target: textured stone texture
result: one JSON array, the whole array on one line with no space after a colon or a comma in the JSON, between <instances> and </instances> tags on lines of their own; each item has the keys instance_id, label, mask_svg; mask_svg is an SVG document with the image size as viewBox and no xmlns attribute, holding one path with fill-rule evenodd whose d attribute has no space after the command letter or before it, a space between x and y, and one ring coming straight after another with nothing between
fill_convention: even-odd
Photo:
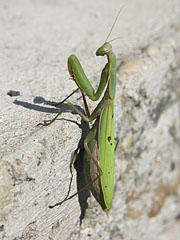
<instances>
[{"instance_id":1,"label":"textured stone texture","mask_svg":"<svg viewBox=\"0 0 180 240\"><path fill-rule=\"evenodd\" d=\"M79 58L89 78L95 87L98 85L100 73L106 60L94 56L94 50L102 44L122 3L117 0L107 1L69 1L48 0L42 1L2 0L0 4L0 29L1 33L0 44L0 75L1 91L0 166L0 239L10 240L83 239L105 239L148 240L152 239L169 240L178 239L178 224L179 220L178 197L180 179L179 175L179 109L178 56L179 52L178 31L178 1L158 0L147 1L143 0L128 1L123 10L111 37L123 36L123 38L112 43L114 51L117 56L117 91L115 104L116 136L120 137L120 143L116 152L115 167L115 193L112 210L107 214L103 211L93 197L88 198L88 208L80 226L79 216L84 216L77 197L54 209L48 209L49 205L61 200L66 196L70 178L69 166L72 153L77 147L80 139L88 128L81 121L80 117L68 110L52 126L44 128L35 126L38 122L51 119L59 109L42 104L46 101L60 101L77 87L69 78L66 65L69 54L75 53ZM77 93L70 100L78 106L82 106L82 100ZM72 184L72 193L77 190L76 173L73 169L74 177ZM11 90L20 91L20 96L10 96L6 94ZM91 112L97 104L89 101Z\"/></svg>"}]
</instances>

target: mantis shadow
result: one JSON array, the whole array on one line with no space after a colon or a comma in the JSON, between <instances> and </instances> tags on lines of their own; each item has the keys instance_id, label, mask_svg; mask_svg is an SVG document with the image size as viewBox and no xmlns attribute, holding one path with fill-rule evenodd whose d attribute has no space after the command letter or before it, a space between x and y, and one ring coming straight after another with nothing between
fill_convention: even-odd
<instances>
[{"instance_id":1,"label":"mantis shadow","mask_svg":"<svg viewBox=\"0 0 180 240\"><path fill-rule=\"evenodd\" d=\"M81 130L81 137L79 141L78 145L74 152L75 159L73 165L76 170L77 173L76 178L77 185L78 199L81 211L80 218L79 216L80 222L80 226L82 223L82 221L85 216L86 210L88 206L87 200L90 195L90 191L89 191L88 187L82 190L81 189L87 185L84 174L83 169L83 158L85 149L84 148L84 140L88 133L90 129L89 124L82 119L80 124L77 122L73 120L61 118L56 119L59 120L63 120L61 119L75 123ZM48 101L43 98L38 96L39 97L35 97L33 101L36 104L32 104L27 102L16 100L13 101L14 104L21 106L25 108L37 111L51 113L59 113L59 112L63 106L63 104L59 106L54 107L46 105L42 106L37 105L37 103L40 104L56 104L56 102ZM73 177L72 173L70 168L71 176L68 192L66 198L69 194L71 189L71 185L73 178ZM78 114L70 108L68 108L63 112L70 112L73 114ZM81 111L84 115L84 111L79 105L75 105L77 109Z\"/></svg>"},{"instance_id":2,"label":"mantis shadow","mask_svg":"<svg viewBox=\"0 0 180 240\"><path fill-rule=\"evenodd\" d=\"M52 108L53 107L48 105L55 104L57 103L53 101L48 101L43 98L44 97L37 96L39 97L35 97L33 101L34 103L34 104L23 101L17 100L17 99L13 101L14 104L29 109L41 112L50 113L59 113L60 110L63 106L63 104L59 106ZM73 114L78 114L70 108L67 108L64 112L71 112ZM74 105L76 108L82 112L84 112L84 110L78 105ZM40 106L36 104L45 104L42 106Z\"/></svg>"},{"instance_id":3,"label":"mantis shadow","mask_svg":"<svg viewBox=\"0 0 180 240\"><path fill-rule=\"evenodd\" d=\"M85 216L86 208L87 210L88 206L87 200L89 196L90 198L90 192L87 186L84 190L83 188L87 185L84 174L83 167L83 158L85 150L84 147L84 140L88 133L90 129L89 126L90 125L82 120L81 119L81 124L80 128L82 129L82 132L80 140L77 149L74 151L77 151L76 158L74 164L74 168L76 169L77 175L77 180L76 178L77 184L78 198L80 206L81 211L80 220L80 226L82 223L82 221Z\"/></svg>"}]
</instances>

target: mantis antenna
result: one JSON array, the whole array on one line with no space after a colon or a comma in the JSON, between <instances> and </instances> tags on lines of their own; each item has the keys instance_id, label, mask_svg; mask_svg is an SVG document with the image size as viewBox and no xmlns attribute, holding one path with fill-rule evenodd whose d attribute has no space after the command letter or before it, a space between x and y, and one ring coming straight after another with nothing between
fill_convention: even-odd
<instances>
[{"instance_id":1,"label":"mantis antenna","mask_svg":"<svg viewBox=\"0 0 180 240\"><path fill-rule=\"evenodd\" d=\"M117 37L113 39L112 39L109 41L107 42L111 42L121 38L124 38L122 37Z\"/></svg>"},{"instance_id":2,"label":"mantis antenna","mask_svg":"<svg viewBox=\"0 0 180 240\"><path fill-rule=\"evenodd\" d=\"M121 12L124 7L125 6L122 6L118 13L114 22L107 37L105 41L106 43L112 31L119 16ZM121 38L119 37L115 39ZM116 40L114 39L110 41Z\"/></svg>"}]
</instances>

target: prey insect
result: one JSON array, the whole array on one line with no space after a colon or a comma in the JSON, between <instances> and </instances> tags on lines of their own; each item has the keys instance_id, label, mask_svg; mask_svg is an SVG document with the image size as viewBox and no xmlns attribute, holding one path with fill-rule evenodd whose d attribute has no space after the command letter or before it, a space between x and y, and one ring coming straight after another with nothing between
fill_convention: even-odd
<instances>
[{"instance_id":1,"label":"prey insect","mask_svg":"<svg viewBox=\"0 0 180 240\"><path fill-rule=\"evenodd\" d=\"M106 209L108 210L112 208L113 193L114 187L114 154L115 150L114 135L114 103L116 88L116 57L112 50L112 46L109 41L107 41L117 20L121 10L120 10L104 43L96 52L96 56L107 56L107 62L102 71L99 85L96 92L87 78L81 65L77 57L73 54L68 59L68 70L70 75L77 85L79 87L65 99L61 102L54 105L53 106L64 104L59 113L48 123L39 123L38 125L48 126L55 121L60 114L68 107L72 108L75 112L79 114L84 121L89 122L95 121L84 141L84 148L83 163L84 173L87 183L87 185L82 189L80 191L88 187L97 201L98 201L104 211ZM83 99L86 114L84 114L75 107L72 103L68 102L64 103L67 99L79 90L80 89ZM105 88L106 87L104 95L99 103L92 113L90 114L86 100L85 95L91 100L96 101L100 98ZM70 199L75 196L78 192L68 197L68 196L62 201L50 207L51 208L60 205L65 201Z\"/></svg>"}]
</instances>

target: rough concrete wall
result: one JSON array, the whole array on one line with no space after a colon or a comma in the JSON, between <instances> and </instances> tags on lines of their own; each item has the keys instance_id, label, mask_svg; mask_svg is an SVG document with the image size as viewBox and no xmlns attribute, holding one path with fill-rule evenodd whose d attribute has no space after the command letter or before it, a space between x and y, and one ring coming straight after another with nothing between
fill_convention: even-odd
<instances>
[{"instance_id":1,"label":"rough concrete wall","mask_svg":"<svg viewBox=\"0 0 180 240\"><path fill-rule=\"evenodd\" d=\"M1 122L0 135L0 239L16 240L25 239L45 240L50 239L124 239L129 240L146 239L173 240L178 238L178 224L180 212L178 208L179 164L179 111L178 98L179 94L178 75L178 1L158 0L136 0L127 2L116 25L111 38L122 36L123 38L112 43L114 51L117 56L117 89L115 105L115 131L120 140L115 159L115 193L112 210L108 214L104 212L92 196L88 200L88 208L80 226L79 216L83 214L77 197L54 209L49 209L48 206L61 200L66 195L70 178L69 166L72 153L77 147L80 139L87 128L81 121L80 117L68 110L52 125L46 128L35 126L39 122L51 119L59 109L42 104L46 101L60 101L77 87L69 78L66 65L67 58L72 53L77 54L94 86L98 85L100 73L106 60L94 56L94 51L103 42L122 3L117 0L107 1L99 0L95 1L60 1L56 0L36 1L4 1L0 3L1 36L0 41ZM77 93L70 100L77 105L82 107L82 100ZM20 96L11 97L6 93L10 90L20 91ZM72 184L72 192L77 191L76 170ZM91 111L95 108L96 103L89 101Z\"/></svg>"}]
</instances>

